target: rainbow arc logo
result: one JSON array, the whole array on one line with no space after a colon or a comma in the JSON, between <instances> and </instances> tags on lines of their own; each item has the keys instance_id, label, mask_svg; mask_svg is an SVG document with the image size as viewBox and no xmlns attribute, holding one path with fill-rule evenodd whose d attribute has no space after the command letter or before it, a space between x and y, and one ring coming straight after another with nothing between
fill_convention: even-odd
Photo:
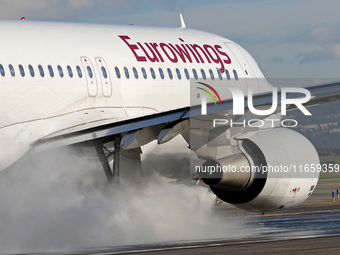
<instances>
[{"instance_id":1,"label":"rainbow arc logo","mask_svg":"<svg viewBox=\"0 0 340 255\"><path fill-rule=\"evenodd\" d=\"M217 107L217 103L214 96L208 89L210 89L216 96L219 100L221 106L222 104L222 102L220 97L216 90L211 86L205 83L199 82L197 82L197 83L206 87L207 89L199 87L195 87L205 92L211 97ZM206 115L207 113L207 103L206 94L202 94L201 99L201 113L202 115Z\"/></svg>"}]
</instances>

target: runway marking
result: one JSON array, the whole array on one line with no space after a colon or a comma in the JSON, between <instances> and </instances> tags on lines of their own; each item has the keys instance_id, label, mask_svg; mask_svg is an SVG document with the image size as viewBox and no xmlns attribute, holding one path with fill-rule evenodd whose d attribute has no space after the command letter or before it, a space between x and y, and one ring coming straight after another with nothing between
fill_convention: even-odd
<instances>
[{"instance_id":1,"label":"runway marking","mask_svg":"<svg viewBox=\"0 0 340 255\"><path fill-rule=\"evenodd\" d=\"M339 204L329 203L331 204L316 205L310 205L300 206L296 208L302 208L313 207L317 207L332 206L340 206L340 204Z\"/></svg>"},{"instance_id":2,"label":"runway marking","mask_svg":"<svg viewBox=\"0 0 340 255\"><path fill-rule=\"evenodd\" d=\"M309 214L327 213L334 212L340 212L340 208L339 210L324 210L309 212L290 212L278 214L266 214L262 215L260 214L254 215L240 216L237 218L253 218L270 217L288 216L298 215ZM221 217L225 219L233 217L235 216L233 216L225 217ZM224 211L227 212L231 212L229 211Z\"/></svg>"},{"instance_id":3,"label":"runway marking","mask_svg":"<svg viewBox=\"0 0 340 255\"><path fill-rule=\"evenodd\" d=\"M328 198L331 196L329 195L325 195L323 196L319 196L315 197L317 196L311 196L310 199L309 197L307 201L314 200L315 199Z\"/></svg>"},{"instance_id":4,"label":"runway marking","mask_svg":"<svg viewBox=\"0 0 340 255\"><path fill-rule=\"evenodd\" d=\"M268 217L285 216L293 215L304 214L308 214L321 213L336 212L340 212L340 208L339 210L324 210L320 211L306 212L296 212L288 213L276 214L258 215L264 217Z\"/></svg>"},{"instance_id":5,"label":"runway marking","mask_svg":"<svg viewBox=\"0 0 340 255\"><path fill-rule=\"evenodd\" d=\"M336 211L340 211L340 204L336 204L330 203L331 204L317 205L311 205L299 206L296 208L313 208L317 207L334 206L339 206L339 210L333 210ZM227 210L219 211L215 211L215 213L220 213L237 212L243 212L245 211L240 209L238 210ZM321 211L315 211L313 212L295 212L290 213L288 212L284 214L300 213L301 214L306 213L323 212ZM274 214L277 215L282 215L280 214ZM326 212L328 211L323 211Z\"/></svg>"},{"instance_id":6,"label":"runway marking","mask_svg":"<svg viewBox=\"0 0 340 255\"><path fill-rule=\"evenodd\" d=\"M276 237L272 239L264 238L260 240L246 240L242 241L232 240L212 240L209 242L223 242L221 243L207 243L195 244L191 245L189 244L195 242L188 242L187 245L178 243L177 245L182 245L180 246L167 247L159 248L137 249L133 250L119 251L102 251L98 252L91 250L77 252L71 253L62 253L65 254L94 254L98 255L121 254L138 253L155 252L177 250L187 249L204 248L208 248L224 246L229 246L249 244L264 243L270 242L287 241L299 239L309 239L320 238L325 237L340 236L340 234L315 234L310 236L306 235L302 236L286 237ZM52 254L60 254L58 253L49 253Z\"/></svg>"}]
</instances>

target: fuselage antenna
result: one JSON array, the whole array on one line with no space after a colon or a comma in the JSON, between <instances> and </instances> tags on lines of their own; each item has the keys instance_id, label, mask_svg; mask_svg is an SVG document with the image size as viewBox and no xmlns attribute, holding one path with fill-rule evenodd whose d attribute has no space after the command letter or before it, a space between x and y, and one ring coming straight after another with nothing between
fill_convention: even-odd
<instances>
[{"instance_id":1,"label":"fuselage antenna","mask_svg":"<svg viewBox=\"0 0 340 255\"><path fill-rule=\"evenodd\" d=\"M182 14L180 14L180 18L181 24L180 30L181 29L187 28L186 27Z\"/></svg>"}]
</instances>

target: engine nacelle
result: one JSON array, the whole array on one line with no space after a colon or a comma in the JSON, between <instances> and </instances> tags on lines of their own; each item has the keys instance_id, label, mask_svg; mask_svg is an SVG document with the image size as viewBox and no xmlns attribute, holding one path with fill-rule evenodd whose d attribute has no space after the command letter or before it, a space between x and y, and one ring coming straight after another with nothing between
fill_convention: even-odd
<instances>
[{"instance_id":1,"label":"engine nacelle","mask_svg":"<svg viewBox=\"0 0 340 255\"><path fill-rule=\"evenodd\" d=\"M315 170L320 166L318 155L314 147L309 140L297 132L284 128L275 128L275 129L245 133L238 137L239 147L242 153L220 159L216 161L212 160L208 160L203 164L203 168L211 170L200 174L202 179L219 198L240 208L246 210L264 212L292 208L302 203L311 195L315 188L319 177L320 171Z\"/></svg>"}]
</instances>

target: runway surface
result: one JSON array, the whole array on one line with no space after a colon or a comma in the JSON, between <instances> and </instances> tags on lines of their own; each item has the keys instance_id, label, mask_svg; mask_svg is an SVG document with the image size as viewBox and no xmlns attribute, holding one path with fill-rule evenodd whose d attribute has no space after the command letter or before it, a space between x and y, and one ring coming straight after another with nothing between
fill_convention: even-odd
<instances>
[{"instance_id":1,"label":"runway surface","mask_svg":"<svg viewBox=\"0 0 340 255\"><path fill-rule=\"evenodd\" d=\"M225 203L214 206L215 213L221 216L222 220L231 221L236 217L244 221L250 234L243 238L235 238L216 240L184 241L149 244L115 247L96 248L70 252L69 254L181 254L225 254L223 253L235 254L340 254L340 198L332 202L331 192L340 189L340 179L332 179L330 180L320 180L314 193L307 201L297 208L284 212L279 212L263 215L256 215L245 212ZM62 254L68 254L64 252Z\"/></svg>"}]
</instances>

